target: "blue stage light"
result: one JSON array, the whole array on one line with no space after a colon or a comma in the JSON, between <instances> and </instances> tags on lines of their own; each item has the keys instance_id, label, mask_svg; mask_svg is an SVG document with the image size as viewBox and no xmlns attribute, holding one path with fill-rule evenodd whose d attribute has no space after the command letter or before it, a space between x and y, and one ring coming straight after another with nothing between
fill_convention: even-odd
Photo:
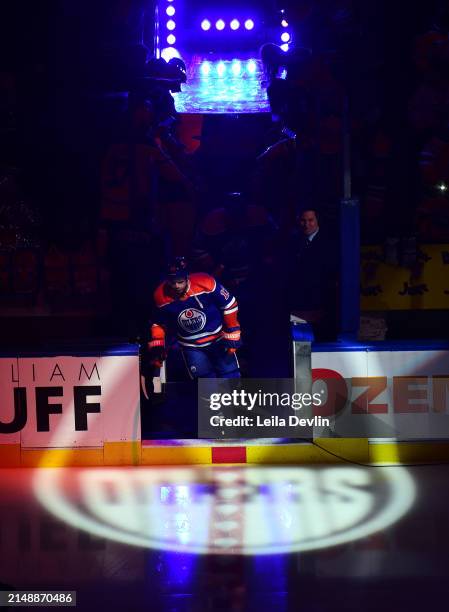
<instances>
[{"instance_id":1,"label":"blue stage light","mask_svg":"<svg viewBox=\"0 0 449 612\"><path fill-rule=\"evenodd\" d=\"M247 19L244 24L246 29L248 30L252 30L254 27L254 21L251 19Z\"/></svg>"},{"instance_id":2,"label":"blue stage light","mask_svg":"<svg viewBox=\"0 0 449 612\"><path fill-rule=\"evenodd\" d=\"M166 24L167 29L171 31L175 29L176 25L175 21L171 19Z\"/></svg>"},{"instance_id":3,"label":"blue stage light","mask_svg":"<svg viewBox=\"0 0 449 612\"><path fill-rule=\"evenodd\" d=\"M175 58L180 58L180 55L178 51L173 47L168 47L164 49L163 49L161 53L161 57L166 61L170 61L170 59Z\"/></svg>"},{"instance_id":4,"label":"blue stage light","mask_svg":"<svg viewBox=\"0 0 449 612\"><path fill-rule=\"evenodd\" d=\"M281 26L284 27L288 27L289 24L288 23L284 18L281 22Z\"/></svg>"},{"instance_id":5,"label":"blue stage light","mask_svg":"<svg viewBox=\"0 0 449 612\"><path fill-rule=\"evenodd\" d=\"M200 70L202 75L204 76L208 76L209 75L211 70L211 66L209 62L207 61L203 61L200 66Z\"/></svg>"},{"instance_id":6,"label":"blue stage light","mask_svg":"<svg viewBox=\"0 0 449 612\"><path fill-rule=\"evenodd\" d=\"M220 31L224 29L225 27L225 23L222 19L218 19L215 25L216 29Z\"/></svg>"},{"instance_id":7,"label":"blue stage light","mask_svg":"<svg viewBox=\"0 0 449 612\"><path fill-rule=\"evenodd\" d=\"M236 30L239 29L240 25L240 23L237 19L233 19L230 24L230 26L232 30Z\"/></svg>"},{"instance_id":8,"label":"blue stage light","mask_svg":"<svg viewBox=\"0 0 449 612\"><path fill-rule=\"evenodd\" d=\"M168 44L171 45L172 45L176 42L176 38L173 34L169 34L166 39Z\"/></svg>"},{"instance_id":9,"label":"blue stage light","mask_svg":"<svg viewBox=\"0 0 449 612\"><path fill-rule=\"evenodd\" d=\"M290 39L290 34L287 32L283 32L281 36L281 40L285 43L287 43Z\"/></svg>"},{"instance_id":10,"label":"blue stage light","mask_svg":"<svg viewBox=\"0 0 449 612\"><path fill-rule=\"evenodd\" d=\"M289 45L287 43L280 45L281 50L284 50L282 51L287 52L289 49Z\"/></svg>"},{"instance_id":11,"label":"blue stage light","mask_svg":"<svg viewBox=\"0 0 449 612\"><path fill-rule=\"evenodd\" d=\"M236 60L232 63L231 67L232 73L235 75L233 76L237 76L240 74L241 70L241 62L238 60Z\"/></svg>"},{"instance_id":12,"label":"blue stage light","mask_svg":"<svg viewBox=\"0 0 449 612\"><path fill-rule=\"evenodd\" d=\"M253 60L249 60L247 63L247 72L251 75L255 74L257 67L256 62Z\"/></svg>"},{"instance_id":13,"label":"blue stage light","mask_svg":"<svg viewBox=\"0 0 449 612\"><path fill-rule=\"evenodd\" d=\"M209 20L205 19L201 22L201 27L204 31L208 31L211 27L211 24Z\"/></svg>"},{"instance_id":14,"label":"blue stage light","mask_svg":"<svg viewBox=\"0 0 449 612\"><path fill-rule=\"evenodd\" d=\"M166 14L171 17L176 13L174 6L170 5L171 6L168 6L166 10Z\"/></svg>"},{"instance_id":15,"label":"blue stage light","mask_svg":"<svg viewBox=\"0 0 449 612\"><path fill-rule=\"evenodd\" d=\"M217 72L220 77L224 75L226 71L226 66L224 62L220 61L217 65L217 69L216 67Z\"/></svg>"}]
</instances>

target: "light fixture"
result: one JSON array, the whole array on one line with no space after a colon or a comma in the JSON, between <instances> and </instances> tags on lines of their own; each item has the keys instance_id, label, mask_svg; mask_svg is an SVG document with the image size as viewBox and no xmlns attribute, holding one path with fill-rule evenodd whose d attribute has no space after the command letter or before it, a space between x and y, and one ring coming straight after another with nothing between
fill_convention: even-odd
<instances>
[{"instance_id":1,"label":"light fixture","mask_svg":"<svg viewBox=\"0 0 449 612\"><path fill-rule=\"evenodd\" d=\"M286 42L284 45L283 43L280 47L282 51L287 52L289 50L289 46Z\"/></svg>"},{"instance_id":2,"label":"light fixture","mask_svg":"<svg viewBox=\"0 0 449 612\"><path fill-rule=\"evenodd\" d=\"M290 39L290 34L287 32L283 32L281 36L281 38L282 42L287 43Z\"/></svg>"},{"instance_id":3,"label":"light fixture","mask_svg":"<svg viewBox=\"0 0 449 612\"><path fill-rule=\"evenodd\" d=\"M210 63L207 61L205 61L201 63L200 68L201 74L204 76L208 76L210 72L211 68Z\"/></svg>"},{"instance_id":4,"label":"light fixture","mask_svg":"<svg viewBox=\"0 0 449 612\"><path fill-rule=\"evenodd\" d=\"M236 60L232 63L231 67L232 73L235 75L233 76L237 76L240 74L241 70L241 62L238 60Z\"/></svg>"},{"instance_id":5,"label":"light fixture","mask_svg":"<svg viewBox=\"0 0 449 612\"><path fill-rule=\"evenodd\" d=\"M281 22L281 26L284 27L288 27L289 24L288 23L284 18Z\"/></svg>"},{"instance_id":6,"label":"light fixture","mask_svg":"<svg viewBox=\"0 0 449 612\"><path fill-rule=\"evenodd\" d=\"M211 27L211 24L209 20L205 19L201 22L201 27L204 31L208 31Z\"/></svg>"},{"instance_id":7,"label":"light fixture","mask_svg":"<svg viewBox=\"0 0 449 612\"><path fill-rule=\"evenodd\" d=\"M223 76L226 71L226 66L224 62L222 61L220 61L217 65L217 69L216 67L217 72L220 77Z\"/></svg>"},{"instance_id":8,"label":"light fixture","mask_svg":"<svg viewBox=\"0 0 449 612\"><path fill-rule=\"evenodd\" d=\"M247 63L247 69L248 73L252 75L255 74L257 67L256 62L253 60L249 60Z\"/></svg>"},{"instance_id":9,"label":"light fixture","mask_svg":"<svg viewBox=\"0 0 449 612\"><path fill-rule=\"evenodd\" d=\"M252 30L254 27L254 21L251 19L247 19L244 24L245 28L248 30Z\"/></svg>"},{"instance_id":10,"label":"light fixture","mask_svg":"<svg viewBox=\"0 0 449 612\"><path fill-rule=\"evenodd\" d=\"M176 25L175 21L171 19L166 23L166 25L167 29L171 31L175 29Z\"/></svg>"},{"instance_id":11,"label":"light fixture","mask_svg":"<svg viewBox=\"0 0 449 612\"><path fill-rule=\"evenodd\" d=\"M168 44L171 45L172 45L176 42L176 38L173 34L169 34L166 39Z\"/></svg>"},{"instance_id":12,"label":"light fixture","mask_svg":"<svg viewBox=\"0 0 449 612\"><path fill-rule=\"evenodd\" d=\"M224 29L225 27L225 23L222 19L218 19L220 20L217 20L215 25L216 29L220 31Z\"/></svg>"},{"instance_id":13,"label":"light fixture","mask_svg":"<svg viewBox=\"0 0 449 612\"><path fill-rule=\"evenodd\" d=\"M239 29L240 25L240 23L237 19L234 19L230 22L230 26L232 30L236 30Z\"/></svg>"},{"instance_id":14,"label":"light fixture","mask_svg":"<svg viewBox=\"0 0 449 612\"><path fill-rule=\"evenodd\" d=\"M173 58L180 58L180 55L178 51L173 47L168 47L164 49L163 49L161 53L161 57L166 61L168 62Z\"/></svg>"}]
</instances>

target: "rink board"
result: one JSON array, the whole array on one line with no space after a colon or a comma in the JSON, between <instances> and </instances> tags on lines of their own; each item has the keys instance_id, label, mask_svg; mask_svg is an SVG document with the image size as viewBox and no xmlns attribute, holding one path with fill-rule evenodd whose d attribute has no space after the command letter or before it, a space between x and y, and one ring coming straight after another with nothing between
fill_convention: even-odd
<instances>
[{"instance_id":1,"label":"rink board","mask_svg":"<svg viewBox=\"0 0 449 612\"><path fill-rule=\"evenodd\" d=\"M312 443L275 439L239 440L140 440L138 346L130 346L106 350L64 354L61 350L53 354L2 356L0 422L11 423L18 416L14 412L14 389L21 387L27 390L27 417L19 431L0 434L0 467L136 465L246 464L290 464L348 462L364 464L397 464L443 462L449 460L449 439L411 439L407 440L366 438L315 438ZM329 369L345 377L370 376L370 365L374 376L446 376L449 372L449 347L443 343L413 344L378 343L374 345L344 344L314 345L312 352L312 369ZM95 405L104 401L100 414ZM85 388L75 392L75 386ZM43 389L36 394L36 387Z\"/></svg>"}]
</instances>

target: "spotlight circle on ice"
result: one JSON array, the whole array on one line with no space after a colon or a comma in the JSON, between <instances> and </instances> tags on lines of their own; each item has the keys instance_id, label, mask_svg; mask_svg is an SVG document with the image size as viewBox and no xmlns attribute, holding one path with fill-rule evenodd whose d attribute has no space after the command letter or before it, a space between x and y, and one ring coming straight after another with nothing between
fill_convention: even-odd
<instances>
[{"instance_id":1,"label":"spotlight circle on ice","mask_svg":"<svg viewBox=\"0 0 449 612\"><path fill-rule=\"evenodd\" d=\"M281 36L281 40L285 43L289 41L290 39L290 34L287 32L283 32Z\"/></svg>"},{"instance_id":2,"label":"spotlight circle on ice","mask_svg":"<svg viewBox=\"0 0 449 612\"><path fill-rule=\"evenodd\" d=\"M216 29L220 31L224 29L225 27L225 23L222 19L218 19L220 20L217 20L215 25Z\"/></svg>"},{"instance_id":3,"label":"spotlight circle on ice","mask_svg":"<svg viewBox=\"0 0 449 612\"><path fill-rule=\"evenodd\" d=\"M244 24L245 28L248 30L252 30L254 27L254 21L251 19L247 19Z\"/></svg>"},{"instance_id":4,"label":"spotlight circle on ice","mask_svg":"<svg viewBox=\"0 0 449 612\"><path fill-rule=\"evenodd\" d=\"M167 42L169 45L173 45L176 41L176 38L173 34L169 34L167 37Z\"/></svg>"},{"instance_id":5,"label":"spotlight circle on ice","mask_svg":"<svg viewBox=\"0 0 449 612\"><path fill-rule=\"evenodd\" d=\"M232 30L236 30L239 29L240 25L240 23L237 19L234 19L230 22L230 26Z\"/></svg>"},{"instance_id":6,"label":"spotlight circle on ice","mask_svg":"<svg viewBox=\"0 0 449 612\"><path fill-rule=\"evenodd\" d=\"M167 29L171 31L175 29L176 25L175 21L171 19L171 20L168 21L166 25Z\"/></svg>"},{"instance_id":7,"label":"spotlight circle on ice","mask_svg":"<svg viewBox=\"0 0 449 612\"><path fill-rule=\"evenodd\" d=\"M166 10L166 14L169 16L173 16L174 15L176 11L174 6L170 5L171 6L168 6Z\"/></svg>"},{"instance_id":8,"label":"spotlight circle on ice","mask_svg":"<svg viewBox=\"0 0 449 612\"><path fill-rule=\"evenodd\" d=\"M48 468L37 470L32 485L37 498L44 508L70 525L100 538L133 546L184 553L231 555L265 555L317 550L365 539L392 526L407 514L416 499L416 486L407 470L400 466L393 468L351 466L306 466L302 465L258 468L254 466L237 467L191 466L127 469L112 467L102 469L78 468ZM145 520L140 519L145 511Z\"/></svg>"},{"instance_id":9,"label":"spotlight circle on ice","mask_svg":"<svg viewBox=\"0 0 449 612\"><path fill-rule=\"evenodd\" d=\"M201 22L201 27L204 31L208 31L211 27L211 23L209 20L205 19Z\"/></svg>"}]
</instances>

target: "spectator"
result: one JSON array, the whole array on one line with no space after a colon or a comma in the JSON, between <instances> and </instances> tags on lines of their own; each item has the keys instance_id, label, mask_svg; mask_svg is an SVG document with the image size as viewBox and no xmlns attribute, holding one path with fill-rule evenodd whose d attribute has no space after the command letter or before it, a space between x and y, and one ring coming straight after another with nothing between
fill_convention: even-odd
<instances>
[{"instance_id":1,"label":"spectator","mask_svg":"<svg viewBox=\"0 0 449 612\"><path fill-rule=\"evenodd\" d=\"M287 276L285 289L287 293L286 303L288 303L291 312L308 321L312 324L316 339L326 339L332 336L335 326L336 292L336 256L334 244L324 233L320 227L318 214L315 209L302 210L297 219L297 227L287 249L288 259L285 271Z\"/></svg>"}]
</instances>

